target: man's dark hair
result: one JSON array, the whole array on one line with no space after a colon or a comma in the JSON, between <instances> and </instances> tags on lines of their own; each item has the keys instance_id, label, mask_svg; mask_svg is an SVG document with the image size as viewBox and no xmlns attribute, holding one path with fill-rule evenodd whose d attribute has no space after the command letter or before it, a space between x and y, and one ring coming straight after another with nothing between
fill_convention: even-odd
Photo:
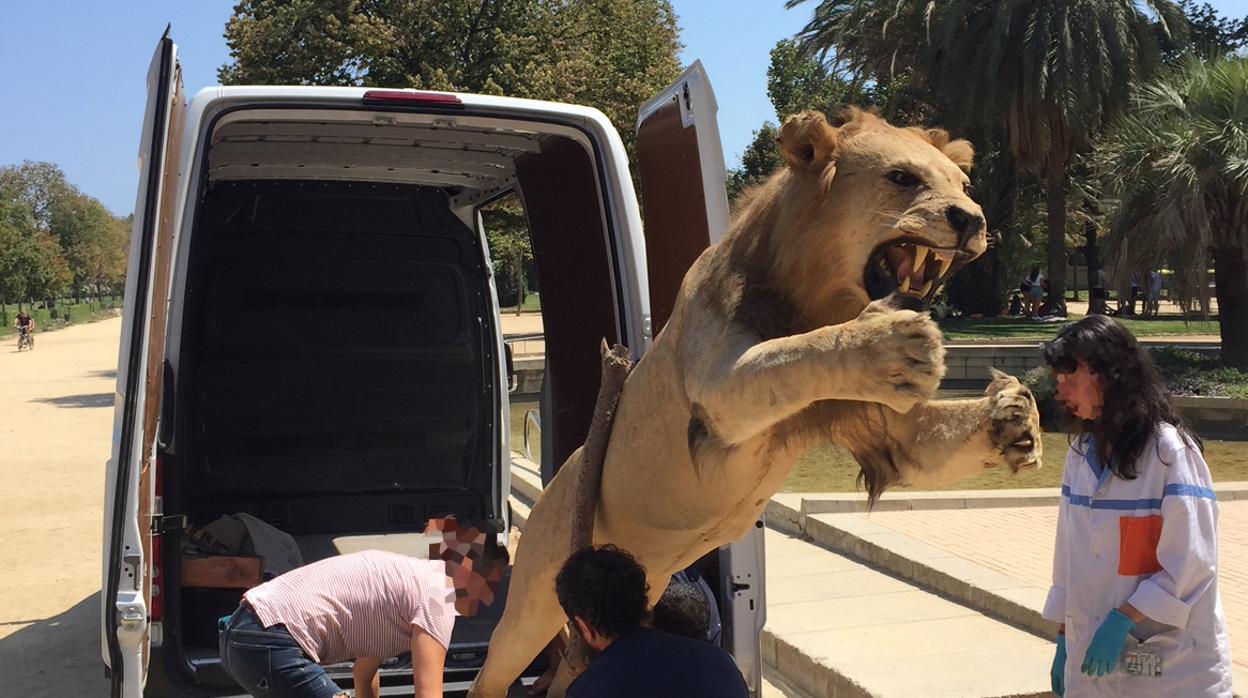
<instances>
[{"instance_id":1,"label":"man's dark hair","mask_svg":"<svg viewBox=\"0 0 1248 698\"><path fill-rule=\"evenodd\" d=\"M653 610L653 627L664 632L700 640L707 640L710 622L710 609L706 598L698 587L684 582L673 581L667 588Z\"/></svg>"},{"instance_id":2,"label":"man's dark hair","mask_svg":"<svg viewBox=\"0 0 1248 698\"><path fill-rule=\"evenodd\" d=\"M595 632L612 639L639 627L645 615L648 599L648 587L645 570L632 555L612 545L605 545L597 548L586 548L572 554L564 564L556 578L556 593L560 604L569 618L580 616Z\"/></svg>"}]
</instances>

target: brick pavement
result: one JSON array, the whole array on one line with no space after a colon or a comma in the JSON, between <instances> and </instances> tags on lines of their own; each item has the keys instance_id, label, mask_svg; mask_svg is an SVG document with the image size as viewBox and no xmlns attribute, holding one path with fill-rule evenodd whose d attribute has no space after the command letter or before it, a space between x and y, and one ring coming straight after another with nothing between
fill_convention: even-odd
<instances>
[{"instance_id":1,"label":"brick pavement","mask_svg":"<svg viewBox=\"0 0 1248 698\"><path fill-rule=\"evenodd\" d=\"M1025 507L1017 508L882 512L863 514L872 522L1035 586L1048 589L1051 578L1052 554L1057 514L1056 507ZM1232 651L1232 659L1239 673L1248 671L1248 501L1221 502L1219 526L1219 588L1226 616Z\"/></svg>"}]
</instances>

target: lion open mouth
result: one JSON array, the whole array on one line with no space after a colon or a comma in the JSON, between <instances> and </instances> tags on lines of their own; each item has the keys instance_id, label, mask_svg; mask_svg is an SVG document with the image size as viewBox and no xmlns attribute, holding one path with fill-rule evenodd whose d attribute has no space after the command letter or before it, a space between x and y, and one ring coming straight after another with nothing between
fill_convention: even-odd
<instances>
[{"instance_id":1,"label":"lion open mouth","mask_svg":"<svg viewBox=\"0 0 1248 698\"><path fill-rule=\"evenodd\" d=\"M882 245L872 254L864 271L864 285L872 301L883 298L894 292L920 301L926 307L949 277L966 261L967 253L954 249L934 248L915 240L899 240Z\"/></svg>"}]
</instances>

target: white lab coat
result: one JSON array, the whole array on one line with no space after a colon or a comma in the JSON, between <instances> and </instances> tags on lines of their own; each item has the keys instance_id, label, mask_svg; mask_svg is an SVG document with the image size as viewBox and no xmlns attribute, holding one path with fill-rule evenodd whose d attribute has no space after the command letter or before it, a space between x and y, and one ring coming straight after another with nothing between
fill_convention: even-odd
<instances>
[{"instance_id":1,"label":"white lab coat","mask_svg":"<svg viewBox=\"0 0 1248 698\"><path fill-rule=\"evenodd\" d=\"M1223 612L1217 588L1217 504L1208 467L1198 449L1187 443L1173 426L1164 424L1145 446L1139 457L1136 480L1119 479L1106 468L1099 480L1088 460L1096 457L1088 438L1075 443L1066 456L1056 539L1053 582L1043 613L1046 619L1065 624L1067 655L1065 676L1066 698L1124 696L1135 698L1228 698L1232 695L1230 655ZM1125 649L1138 648L1161 657L1161 676L1129 675L1120 661L1114 672L1102 677L1087 677L1080 670L1089 643L1109 612L1127 602L1147 616L1127 640Z\"/></svg>"}]
</instances>

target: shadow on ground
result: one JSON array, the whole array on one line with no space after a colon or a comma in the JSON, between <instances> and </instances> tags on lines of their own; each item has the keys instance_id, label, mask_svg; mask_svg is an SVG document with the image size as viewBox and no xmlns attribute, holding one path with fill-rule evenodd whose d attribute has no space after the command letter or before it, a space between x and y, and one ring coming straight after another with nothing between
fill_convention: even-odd
<instances>
[{"instance_id":1,"label":"shadow on ground","mask_svg":"<svg viewBox=\"0 0 1248 698\"><path fill-rule=\"evenodd\" d=\"M65 408L91 408L110 407L114 405L115 397L114 393L98 393L96 394L85 394L33 399L32 402L43 403Z\"/></svg>"},{"instance_id":2,"label":"shadow on ground","mask_svg":"<svg viewBox=\"0 0 1248 698\"><path fill-rule=\"evenodd\" d=\"M109 369L107 370L102 370L88 371L87 376L95 378L112 379L116 379L117 375L116 369Z\"/></svg>"},{"instance_id":3,"label":"shadow on ground","mask_svg":"<svg viewBox=\"0 0 1248 698\"><path fill-rule=\"evenodd\" d=\"M100 593L96 592L62 613L47 619L20 619L21 609L6 609L6 615L17 616L18 620L0 623L0 630L7 631L16 625L30 624L0 639L0 667L4 667L3 694L14 696L47 696L55 698L82 698L86 696L107 695L108 685L103 676L103 664L100 653L99 608Z\"/></svg>"}]
</instances>

